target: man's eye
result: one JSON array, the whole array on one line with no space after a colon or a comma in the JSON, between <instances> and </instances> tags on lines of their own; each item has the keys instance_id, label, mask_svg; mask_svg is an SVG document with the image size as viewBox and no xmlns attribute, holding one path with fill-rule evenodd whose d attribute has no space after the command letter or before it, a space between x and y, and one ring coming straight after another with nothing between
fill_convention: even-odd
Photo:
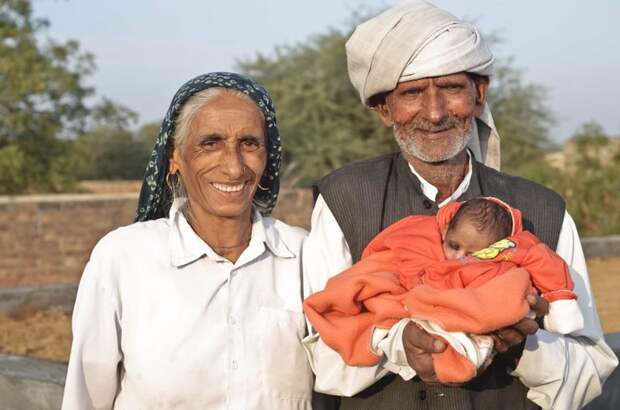
<instances>
[{"instance_id":1,"label":"man's eye","mask_svg":"<svg viewBox=\"0 0 620 410\"><path fill-rule=\"evenodd\" d=\"M423 92L422 91L421 89L413 88L414 89L409 89L405 91L405 94L413 96L419 95Z\"/></svg>"},{"instance_id":2,"label":"man's eye","mask_svg":"<svg viewBox=\"0 0 620 410\"><path fill-rule=\"evenodd\" d=\"M458 251L460 248L459 244L452 242L450 243L449 244L450 248L456 251Z\"/></svg>"}]
</instances>

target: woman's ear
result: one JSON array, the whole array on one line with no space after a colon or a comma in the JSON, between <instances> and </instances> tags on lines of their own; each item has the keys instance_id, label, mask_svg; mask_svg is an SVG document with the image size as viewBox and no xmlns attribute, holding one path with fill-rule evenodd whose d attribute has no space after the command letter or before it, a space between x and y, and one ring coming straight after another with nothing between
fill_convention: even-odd
<instances>
[{"instance_id":1,"label":"woman's ear","mask_svg":"<svg viewBox=\"0 0 620 410\"><path fill-rule=\"evenodd\" d=\"M180 168L180 155L179 150L175 147L176 148L172 148L170 157L169 161L168 170L169 174L174 174L178 172Z\"/></svg>"}]
</instances>

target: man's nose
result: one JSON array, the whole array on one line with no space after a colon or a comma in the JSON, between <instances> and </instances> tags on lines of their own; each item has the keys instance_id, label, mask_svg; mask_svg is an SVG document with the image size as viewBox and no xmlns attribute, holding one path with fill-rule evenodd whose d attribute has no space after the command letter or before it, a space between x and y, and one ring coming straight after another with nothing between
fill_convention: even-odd
<instances>
[{"instance_id":1,"label":"man's nose","mask_svg":"<svg viewBox=\"0 0 620 410\"><path fill-rule=\"evenodd\" d=\"M434 124L440 123L445 119L447 115L446 104L445 98L439 90L431 87L428 91L427 89L426 97L424 103L425 116L428 121Z\"/></svg>"}]
</instances>

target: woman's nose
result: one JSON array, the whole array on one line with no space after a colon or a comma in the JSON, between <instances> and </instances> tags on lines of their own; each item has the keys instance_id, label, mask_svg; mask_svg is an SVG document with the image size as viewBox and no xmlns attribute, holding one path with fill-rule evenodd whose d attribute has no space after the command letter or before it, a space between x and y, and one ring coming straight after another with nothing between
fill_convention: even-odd
<instances>
[{"instance_id":1,"label":"woman's nose","mask_svg":"<svg viewBox=\"0 0 620 410\"><path fill-rule=\"evenodd\" d=\"M235 147L228 147L225 151L222 160L222 164L221 164L224 174L233 180L239 179L243 175L244 165L243 158L240 151Z\"/></svg>"}]
</instances>

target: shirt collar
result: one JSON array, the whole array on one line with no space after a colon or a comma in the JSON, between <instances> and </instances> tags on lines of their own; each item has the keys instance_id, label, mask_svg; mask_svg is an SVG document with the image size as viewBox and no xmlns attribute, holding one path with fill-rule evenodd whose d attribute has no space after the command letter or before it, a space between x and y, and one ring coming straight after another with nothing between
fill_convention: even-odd
<instances>
[{"instance_id":1,"label":"shirt collar","mask_svg":"<svg viewBox=\"0 0 620 410\"><path fill-rule=\"evenodd\" d=\"M439 208L457 199L466 192L470 184L472 173L472 157L470 151L467 149L468 161L468 170L465 176L457 188L449 197L445 198L442 202L437 204ZM434 202L435 202L439 190L433 185L422 177L415 169L412 164L408 162L409 167L412 173L417 177L420 182L422 191L425 196Z\"/></svg>"},{"instance_id":2,"label":"shirt collar","mask_svg":"<svg viewBox=\"0 0 620 410\"><path fill-rule=\"evenodd\" d=\"M180 209L184 201L178 199L173 202L169 212L171 259L171 265L180 267L191 263L205 256L209 259L217 261L227 261L224 257L220 256L204 241L197 235ZM276 221L271 218L264 218L257 209L253 209L251 238L249 244L235 264L239 266L249 262L258 257L267 249L277 257L286 258L292 258L296 257L292 247L286 244L286 240L276 226Z\"/></svg>"}]
</instances>

